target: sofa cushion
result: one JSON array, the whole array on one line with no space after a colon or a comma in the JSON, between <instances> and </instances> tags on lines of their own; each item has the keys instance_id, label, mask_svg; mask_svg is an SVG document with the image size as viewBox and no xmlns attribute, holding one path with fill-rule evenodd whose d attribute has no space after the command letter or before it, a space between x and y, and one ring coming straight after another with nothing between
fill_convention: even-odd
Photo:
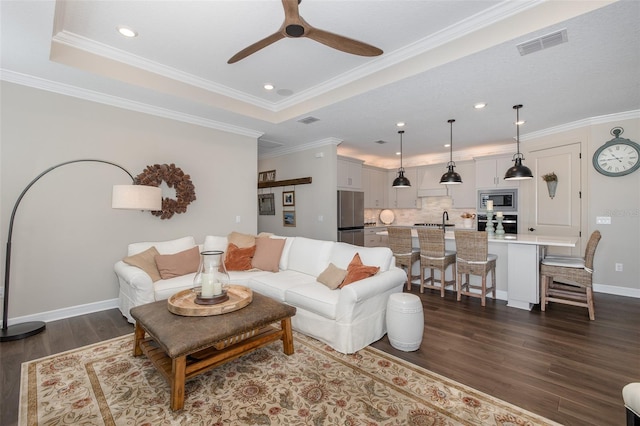
<instances>
[{"instance_id":1,"label":"sofa cushion","mask_svg":"<svg viewBox=\"0 0 640 426\"><path fill-rule=\"evenodd\" d=\"M271 298L284 302L286 292L292 287L310 285L314 283L318 285L314 277L294 271L289 270L287 271L281 271L277 273L266 273L262 275L258 275L249 281L246 285L256 292Z\"/></svg>"},{"instance_id":2,"label":"sofa cushion","mask_svg":"<svg viewBox=\"0 0 640 426\"><path fill-rule=\"evenodd\" d=\"M154 246L160 254L173 254L196 246L195 240L193 236L189 236L173 240L156 242L143 242L133 243L128 245L128 256L134 255Z\"/></svg>"},{"instance_id":3,"label":"sofa cushion","mask_svg":"<svg viewBox=\"0 0 640 426\"><path fill-rule=\"evenodd\" d=\"M332 248L335 243L330 241L316 240L303 237L296 237L291 246L289 255L288 268L290 270L296 271L316 277L327 267L330 262L329 260Z\"/></svg>"},{"instance_id":4,"label":"sofa cushion","mask_svg":"<svg viewBox=\"0 0 640 426\"><path fill-rule=\"evenodd\" d=\"M206 235L203 245L203 251L225 251L228 246L228 241L227 237L225 237Z\"/></svg>"},{"instance_id":5,"label":"sofa cushion","mask_svg":"<svg viewBox=\"0 0 640 426\"><path fill-rule=\"evenodd\" d=\"M278 272L280 259L286 240L262 237L256 239L256 250L251 263L253 267L265 271Z\"/></svg>"},{"instance_id":6,"label":"sofa cushion","mask_svg":"<svg viewBox=\"0 0 640 426\"><path fill-rule=\"evenodd\" d=\"M343 281L347 274L347 270L336 267L333 263L330 263L326 269L318 276L317 281L322 284L333 290L338 288Z\"/></svg>"},{"instance_id":7,"label":"sofa cushion","mask_svg":"<svg viewBox=\"0 0 640 426\"><path fill-rule=\"evenodd\" d=\"M158 270L155 260L155 256L159 254L155 247L150 247L150 248L132 256L129 256L123 259L124 262L130 265L135 266L141 269L148 274L151 278L153 282L157 281L161 279L160 273Z\"/></svg>"},{"instance_id":8,"label":"sofa cushion","mask_svg":"<svg viewBox=\"0 0 640 426\"><path fill-rule=\"evenodd\" d=\"M225 269L228 271L244 271L252 269L252 259L255 253L256 249L255 245L245 248L239 248L235 243L229 243L224 258Z\"/></svg>"},{"instance_id":9,"label":"sofa cushion","mask_svg":"<svg viewBox=\"0 0 640 426\"><path fill-rule=\"evenodd\" d=\"M331 254L330 261L340 268L346 269L356 253L359 253L361 259L364 264L374 266L378 266L382 272L388 271L392 264L393 254L391 250L387 247L361 247L341 242L334 244Z\"/></svg>"},{"instance_id":10,"label":"sofa cushion","mask_svg":"<svg viewBox=\"0 0 640 426\"><path fill-rule=\"evenodd\" d=\"M239 248L246 248L254 246L256 238L254 235L246 234L233 231L227 237L229 244L235 244Z\"/></svg>"},{"instance_id":11,"label":"sofa cushion","mask_svg":"<svg viewBox=\"0 0 640 426\"><path fill-rule=\"evenodd\" d=\"M298 285L287 290L285 297L285 302L291 305L317 314L329 319L335 320L336 316L338 302L340 291L334 291L323 285L317 282Z\"/></svg>"},{"instance_id":12,"label":"sofa cushion","mask_svg":"<svg viewBox=\"0 0 640 426\"><path fill-rule=\"evenodd\" d=\"M200 254L198 246L174 254L164 255L159 255L155 256L155 260L159 273L163 280L185 275L191 273L198 271L200 260Z\"/></svg>"},{"instance_id":13,"label":"sofa cushion","mask_svg":"<svg viewBox=\"0 0 640 426\"><path fill-rule=\"evenodd\" d=\"M270 238L277 239L285 239L285 244L280 258L279 267L280 270L288 270L288 263L289 255L292 244L296 237L288 237L272 235L271 234ZM263 233L259 234L259 238L260 237Z\"/></svg>"},{"instance_id":14,"label":"sofa cushion","mask_svg":"<svg viewBox=\"0 0 640 426\"><path fill-rule=\"evenodd\" d=\"M372 276L376 274L380 269L379 267L375 266L368 266L363 264L361 260L360 256L357 252L349 265L347 269L347 275L344 280L340 285L339 288L342 288L347 285L352 283Z\"/></svg>"},{"instance_id":15,"label":"sofa cushion","mask_svg":"<svg viewBox=\"0 0 640 426\"><path fill-rule=\"evenodd\" d=\"M154 292L155 300L164 300L181 291L193 288L193 283L196 273L192 273L165 280L160 280L154 283Z\"/></svg>"}]
</instances>

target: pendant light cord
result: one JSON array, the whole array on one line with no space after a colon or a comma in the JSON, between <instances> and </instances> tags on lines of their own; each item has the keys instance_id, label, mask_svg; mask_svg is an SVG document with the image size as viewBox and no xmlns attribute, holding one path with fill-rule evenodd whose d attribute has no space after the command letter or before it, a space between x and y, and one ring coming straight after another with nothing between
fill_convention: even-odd
<instances>
[{"instance_id":1,"label":"pendant light cord","mask_svg":"<svg viewBox=\"0 0 640 426\"><path fill-rule=\"evenodd\" d=\"M524 105L518 104L520 105L516 105L512 108L516 109L516 128L517 134L516 138L517 146L517 153L515 154L515 158L517 158L524 159L521 153L520 154L519 145L520 144L519 137L519 125L520 127L519 121L520 123L519 116L519 110Z\"/></svg>"},{"instance_id":2,"label":"pendant light cord","mask_svg":"<svg viewBox=\"0 0 640 426\"><path fill-rule=\"evenodd\" d=\"M400 143L401 147L400 152L401 165L399 171L404 171L403 166L403 138L404 130L401 130L397 132L400 134Z\"/></svg>"}]
</instances>

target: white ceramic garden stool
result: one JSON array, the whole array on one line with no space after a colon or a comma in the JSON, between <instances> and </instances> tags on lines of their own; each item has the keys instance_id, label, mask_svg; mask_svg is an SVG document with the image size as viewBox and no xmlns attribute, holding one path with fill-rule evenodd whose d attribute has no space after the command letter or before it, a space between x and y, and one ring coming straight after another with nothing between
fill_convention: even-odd
<instances>
[{"instance_id":1,"label":"white ceramic garden stool","mask_svg":"<svg viewBox=\"0 0 640 426\"><path fill-rule=\"evenodd\" d=\"M387 305L386 316L387 335L392 346L398 350L407 351L416 351L421 345L424 328L424 317L421 299L417 295L406 293L394 293L389 297Z\"/></svg>"}]
</instances>

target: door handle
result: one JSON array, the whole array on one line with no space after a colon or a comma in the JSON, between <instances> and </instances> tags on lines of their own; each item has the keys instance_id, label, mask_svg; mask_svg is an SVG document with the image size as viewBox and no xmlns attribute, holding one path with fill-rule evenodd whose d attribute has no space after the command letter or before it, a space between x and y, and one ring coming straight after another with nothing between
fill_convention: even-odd
<instances>
[{"instance_id":1,"label":"door handle","mask_svg":"<svg viewBox=\"0 0 640 426\"><path fill-rule=\"evenodd\" d=\"M531 227L527 229L531 232L535 231L535 228Z\"/></svg>"}]
</instances>

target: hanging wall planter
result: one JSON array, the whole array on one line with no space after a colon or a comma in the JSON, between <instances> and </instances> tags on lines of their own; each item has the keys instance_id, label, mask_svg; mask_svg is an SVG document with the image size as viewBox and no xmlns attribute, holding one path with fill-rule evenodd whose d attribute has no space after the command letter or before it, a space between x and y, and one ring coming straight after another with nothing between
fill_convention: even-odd
<instances>
[{"instance_id":1,"label":"hanging wall planter","mask_svg":"<svg viewBox=\"0 0 640 426\"><path fill-rule=\"evenodd\" d=\"M549 196L552 200L555 196L556 190L558 182L558 180L557 175L553 172L541 176L543 177L541 178L546 182L548 190Z\"/></svg>"}]
</instances>

